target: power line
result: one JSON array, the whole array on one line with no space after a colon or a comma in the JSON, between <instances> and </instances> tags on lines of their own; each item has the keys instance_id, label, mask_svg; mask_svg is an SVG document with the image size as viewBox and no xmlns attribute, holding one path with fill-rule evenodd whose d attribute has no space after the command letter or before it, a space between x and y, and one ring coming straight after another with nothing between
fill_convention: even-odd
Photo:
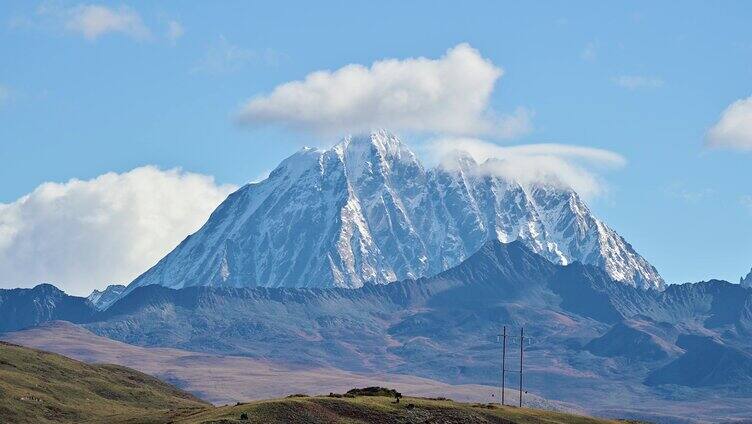
<instances>
[{"instance_id":1,"label":"power line","mask_svg":"<svg viewBox=\"0 0 752 424\"><path fill-rule=\"evenodd\" d=\"M519 407L522 407L523 387L523 368L524 334L524 327L521 327L520 332L520 358L519 381Z\"/></svg>"},{"instance_id":2,"label":"power line","mask_svg":"<svg viewBox=\"0 0 752 424\"><path fill-rule=\"evenodd\" d=\"M519 374L519 406L522 407L523 399L523 381L524 359L524 346L526 341L530 345L532 342L532 338L524 336L524 327L520 327L520 333L519 337L507 334L506 324L502 330L502 334L497 336L497 341L500 336L502 344L502 353L501 358L502 362L501 367L501 405L505 406L505 380L507 371L518 372ZM520 362L518 370L506 370L506 356L507 338L512 342L519 341L520 349L519 354Z\"/></svg>"}]
</instances>

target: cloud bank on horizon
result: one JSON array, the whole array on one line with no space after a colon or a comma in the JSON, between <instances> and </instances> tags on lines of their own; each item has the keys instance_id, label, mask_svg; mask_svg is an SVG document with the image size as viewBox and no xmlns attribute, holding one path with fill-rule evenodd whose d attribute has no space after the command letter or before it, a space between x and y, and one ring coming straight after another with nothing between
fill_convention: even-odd
<instances>
[{"instance_id":1,"label":"cloud bank on horizon","mask_svg":"<svg viewBox=\"0 0 752 424\"><path fill-rule=\"evenodd\" d=\"M127 283L153 265L189 234L193 233L205 222L209 215L236 187L216 184L212 177L173 169L165 171L146 165L121 174L108 173L90 180L71 180L65 183L43 183L32 192L9 204L0 204L0 288L36 285L41 282L51 282L71 294L88 295L94 288L101 288L108 283Z\"/></svg>"}]
</instances>

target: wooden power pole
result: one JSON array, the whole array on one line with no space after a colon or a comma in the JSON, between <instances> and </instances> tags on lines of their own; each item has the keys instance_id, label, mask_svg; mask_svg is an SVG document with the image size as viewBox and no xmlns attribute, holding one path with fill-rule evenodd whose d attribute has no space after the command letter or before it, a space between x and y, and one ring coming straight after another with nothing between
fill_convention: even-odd
<instances>
[{"instance_id":1,"label":"wooden power pole","mask_svg":"<svg viewBox=\"0 0 752 424\"><path fill-rule=\"evenodd\" d=\"M523 389L523 358L524 336L524 327L521 327L520 334L520 358L519 381L519 407L522 407Z\"/></svg>"},{"instance_id":2,"label":"wooden power pole","mask_svg":"<svg viewBox=\"0 0 752 424\"><path fill-rule=\"evenodd\" d=\"M506 343L506 337L507 339L506 330L506 326L504 326L502 336L502 355L501 390L501 405L504 406L505 402L505 372L506 370L505 365Z\"/></svg>"}]
</instances>

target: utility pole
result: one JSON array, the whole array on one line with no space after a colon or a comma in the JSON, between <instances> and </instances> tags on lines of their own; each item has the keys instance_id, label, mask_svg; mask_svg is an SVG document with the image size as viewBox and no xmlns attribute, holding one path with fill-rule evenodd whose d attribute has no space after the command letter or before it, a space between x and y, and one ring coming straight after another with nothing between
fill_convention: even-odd
<instances>
[{"instance_id":1,"label":"utility pole","mask_svg":"<svg viewBox=\"0 0 752 424\"><path fill-rule=\"evenodd\" d=\"M521 327L520 334L520 358L519 381L519 407L522 407L523 389L523 357L524 335L524 327Z\"/></svg>"},{"instance_id":2,"label":"utility pole","mask_svg":"<svg viewBox=\"0 0 752 424\"><path fill-rule=\"evenodd\" d=\"M503 344L502 353L502 357L501 390L501 405L504 406L505 402L505 370L506 372L505 365L506 341L507 336L506 333L506 326L504 326L502 336L502 346Z\"/></svg>"}]
</instances>

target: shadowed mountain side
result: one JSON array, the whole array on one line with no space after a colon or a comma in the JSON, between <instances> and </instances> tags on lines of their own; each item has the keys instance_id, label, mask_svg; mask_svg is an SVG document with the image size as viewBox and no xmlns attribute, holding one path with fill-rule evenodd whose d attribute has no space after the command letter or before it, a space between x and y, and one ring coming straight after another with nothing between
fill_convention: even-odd
<instances>
[{"instance_id":1,"label":"shadowed mountain side","mask_svg":"<svg viewBox=\"0 0 752 424\"><path fill-rule=\"evenodd\" d=\"M91 321L96 313L94 305L85 298L77 297L68 295L51 284L40 284L30 289L0 289L0 332L16 330L37 325L41 323L56 320L63 320L80 323Z\"/></svg>"},{"instance_id":2,"label":"shadowed mountain side","mask_svg":"<svg viewBox=\"0 0 752 424\"><path fill-rule=\"evenodd\" d=\"M615 324L607 333L600 337L592 340L584 348L597 356L614 357L624 357L636 361L659 361L684 352L674 344L677 336L675 328L670 324L655 324L643 321L626 320Z\"/></svg>"},{"instance_id":3,"label":"shadowed mountain side","mask_svg":"<svg viewBox=\"0 0 752 424\"><path fill-rule=\"evenodd\" d=\"M752 355L706 336L683 335L678 338L677 345L686 351L684 355L650 374L645 382L649 385L671 384L696 387L715 386L731 386L741 388L747 393L752 393Z\"/></svg>"}]
</instances>

